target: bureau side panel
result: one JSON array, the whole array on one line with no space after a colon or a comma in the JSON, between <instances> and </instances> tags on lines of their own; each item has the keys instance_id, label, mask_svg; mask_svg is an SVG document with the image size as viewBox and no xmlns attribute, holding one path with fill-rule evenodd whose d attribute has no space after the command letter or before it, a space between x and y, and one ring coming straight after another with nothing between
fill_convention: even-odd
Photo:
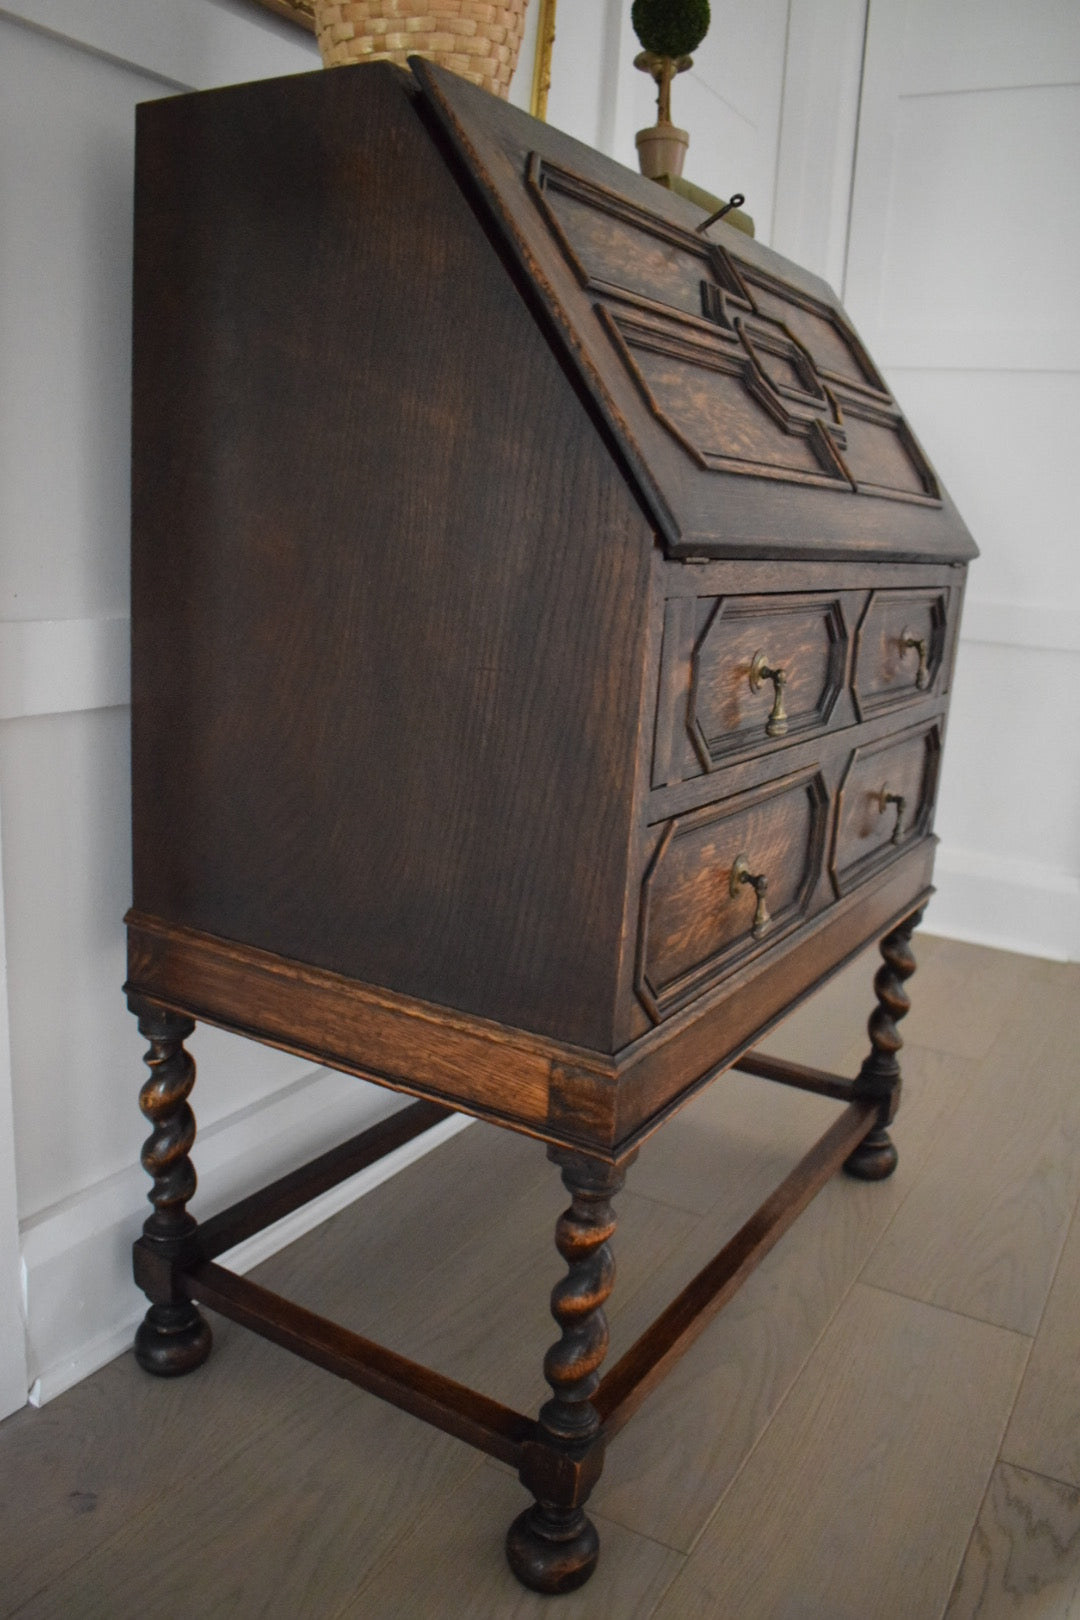
<instances>
[{"instance_id":1,"label":"bureau side panel","mask_svg":"<svg viewBox=\"0 0 1080 1620\"><path fill-rule=\"evenodd\" d=\"M644 660L651 533L583 406L421 120L404 74L368 66L153 104L140 113L136 255L133 633L135 905L144 913L420 998L599 1050L611 1050Z\"/></svg>"}]
</instances>

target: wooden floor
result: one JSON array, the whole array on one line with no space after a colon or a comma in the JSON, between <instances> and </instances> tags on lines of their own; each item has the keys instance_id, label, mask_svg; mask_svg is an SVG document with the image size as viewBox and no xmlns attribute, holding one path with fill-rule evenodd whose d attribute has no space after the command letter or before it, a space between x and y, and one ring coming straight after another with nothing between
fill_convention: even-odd
<instances>
[{"instance_id":1,"label":"wooden floor","mask_svg":"<svg viewBox=\"0 0 1080 1620\"><path fill-rule=\"evenodd\" d=\"M503 1563L502 1533L526 1499L513 1474L454 1441L216 1318L216 1354L195 1376L170 1383L146 1378L127 1355L40 1411L27 1409L0 1426L0 1613L39 1620L194 1620L219 1616L333 1620L552 1620L857 1620L1080 1619L1080 984L1080 969L924 938L904 1035L905 1101L895 1130L901 1165L892 1181L873 1186L836 1177L615 1443L593 1502L604 1548L593 1583L566 1599L539 1599L519 1589ZM551 1235L565 1196L539 1145L477 1124L260 1269L267 1284L527 1411L544 1395L540 1358L554 1335L545 1296L561 1269ZM770 1190L835 1114L837 1105L732 1073L645 1147L621 1198L612 1354L619 1353ZM862 1056L876 954L848 971L772 1039L771 1050L851 1074Z\"/></svg>"}]
</instances>

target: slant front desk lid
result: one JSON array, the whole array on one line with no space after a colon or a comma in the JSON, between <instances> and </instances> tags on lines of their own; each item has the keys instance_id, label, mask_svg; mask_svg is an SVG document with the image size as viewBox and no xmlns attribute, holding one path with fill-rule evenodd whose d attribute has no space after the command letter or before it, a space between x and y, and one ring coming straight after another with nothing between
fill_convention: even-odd
<instances>
[{"instance_id":1,"label":"slant front desk lid","mask_svg":"<svg viewBox=\"0 0 1080 1620\"><path fill-rule=\"evenodd\" d=\"M464 174L523 278L522 284L597 410L671 557L845 557L963 561L977 549L874 363L828 284L720 222L702 234L703 210L418 57L411 64L429 107L461 157ZM799 513L798 535L792 539L792 509Z\"/></svg>"}]
</instances>

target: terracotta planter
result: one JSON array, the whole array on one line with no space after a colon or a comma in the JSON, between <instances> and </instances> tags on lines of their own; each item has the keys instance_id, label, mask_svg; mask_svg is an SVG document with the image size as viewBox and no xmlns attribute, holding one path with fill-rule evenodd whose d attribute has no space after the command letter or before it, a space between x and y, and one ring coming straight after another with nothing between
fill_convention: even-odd
<instances>
[{"instance_id":1,"label":"terracotta planter","mask_svg":"<svg viewBox=\"0 0 1080 1620\"><path fill-rule=\"evenodd\" d=\"M517 61L523 32L527 0L417 0L313 0L317 39L325 67L389 59L403 66L410 55L422 55L505 99Z\"/></svg>"},{"instance_id":2,"label":"terracotta planter","mask_svg":"<svg viewBox=\"0 0 1080 1620\"><path fill-rule=\"evenodd\" d=\"M668 123L659 123L638 132L635 137L640 169L644 176L655 179L668 175L681 176L683 164L689 141L688 132Z\"/></svg>"}]
</instances>

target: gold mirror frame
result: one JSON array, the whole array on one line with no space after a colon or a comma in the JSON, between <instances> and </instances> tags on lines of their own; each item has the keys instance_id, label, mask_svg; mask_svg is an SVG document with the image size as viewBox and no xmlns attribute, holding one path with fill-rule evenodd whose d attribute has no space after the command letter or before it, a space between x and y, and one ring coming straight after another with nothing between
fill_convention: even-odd
<instances>
[{"instance_id":1,"label":"gold mirror frame","mask_svg":"<svg viewBox=\"0 0 1080 1620\"><path fill-rule=\"evenodd\" d=\"M545 119L551 78L552 51L555 35L556 0L539 0L530 111L534 117ZM312 0L255 0L263 7L311 32L315 29Z\"/></svg>"}]
</instances>

